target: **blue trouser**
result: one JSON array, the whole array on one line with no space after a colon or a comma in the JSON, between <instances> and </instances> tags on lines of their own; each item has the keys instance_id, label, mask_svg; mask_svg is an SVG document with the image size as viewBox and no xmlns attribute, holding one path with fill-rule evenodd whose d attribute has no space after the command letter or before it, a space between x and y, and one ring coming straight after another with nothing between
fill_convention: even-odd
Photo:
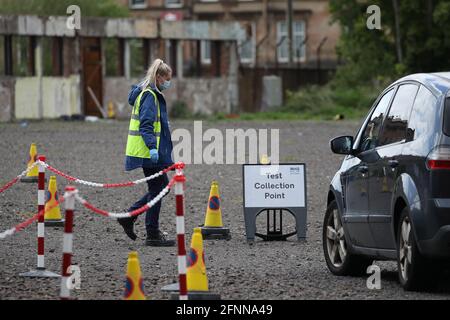
<instances>
[{"instance_id":1,"label":"blue trouser","mask_svg":"<svg viewBox=\"0 0 450 320\"><path fill-rule=\"evenodd\" d=\"M147 193L131 207L129 208L129 212L140 208L157 196L168 184L168 178L166 173L163 174L154 179L147 181L148 187L148 193ZM159 217L162 199L152 207L146 212L145 224L146 226L147 234L151 233L153 234L159 231ZM144 173L145 177L150 176L162 170L162 168L143 168Z\"/></svg>"}]
</instances>

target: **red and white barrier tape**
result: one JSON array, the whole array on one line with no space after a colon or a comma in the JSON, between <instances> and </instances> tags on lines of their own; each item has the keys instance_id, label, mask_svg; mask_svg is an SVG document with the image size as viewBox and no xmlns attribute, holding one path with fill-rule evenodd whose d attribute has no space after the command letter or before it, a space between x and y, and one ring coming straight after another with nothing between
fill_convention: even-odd
<instances>
[{"instance_id":1,"label":"red and white barrier tape","mask_svg":"<svg viewBox=\"0 0 450 320\"><path fill-rule=\"evenodd\" d=\"M0 188L0 193L1 193L7 190L16 183L23 177L27 175L37 164L38 166L39 161L37 161L33 163L33 164L20 174L9 182Z\"/></svg>"},{"instance_id":2,"label":"red and white barrier tape","mask_svg":"<svg viewBox=\"0 0 450 320\"><path fill-rule=\"evenodd\" d=\"M184 169L184 163L177 163L151 176L139 180L122 183L110 184L105 184L95 183L78 179L70 176L52 167L45 162L40 160L38 160L18 176L1 188L0 189L0 193L6 190L16 183L20 178L24 176L34 167L39 164L53 172L64 177L69 180L78 183L96 187L113 188L129 186L139 184L155 178L173 169ZM75 199L79 201L83 206L92 211L101 215L115 219L137 216L148 210L161 200L170 190L174 184L176 179L173 177L165 188L153 199L142 207L133 211L116 213L103 210L96 207L83 198L78 194L78 190L72 191L75 195ZM32 222L37 220L44 216L46 212L57 206L65 200L64 196L53 205L47 208L47 210L41 210L35 215L16 226L12 228L0 233L0 239L3 239L29 226Z\"/></svg>"},{"instance_id":3,"label":"red and white barrier tape","mask_svg":"<svg viewBox=\"0 0 450 320\"><path fill-rule=\"evenodd\" d=\"M58 175L78 184L86 185L91 187L108 188L114 188L127 187L140 184L156 178L174 169L184 169L184 163L180 162L174 164L169 167L158 172L148 177L143 178L138 180L119 183L108 183L108 184L92 182L76 178L65 173L55 168L44 162L42 164L50 171Z\"/></svg>"},{"instance_id":4,"label":"red and white barrier tape","mask_svg":"<svg viewBox=\"0 0 450 320\"><path fill-rule=\"evenodd\" d=\"M133 211L116 213L103 210L96 207L83 198L78 194L75 195L75 199L81 203L84 207L94 212L103 216L115 219L120 218L124 218L136 216L141 214L146 211L152 207L162 199L169 191L175 182L175 178L172 178L166 187L154 198L149 202L140 208Z\"/></svg>"},{"instance_id":5,"label":"red and white barrier tape","mask_svg":"<svg viewBox=\"0 0 450 320\"><path fill-rule=\"evenodd\" d=\"M146 211L152 207L162 199L169 191L172 187L175 182L175 178L172 178L164 189L154 198L149 202L142 207L133 211L127 212L115 213L106 211L98 208L93 205L79 195L77 190L70 192L70 194L75 194L75 199L79 201L83 206L92 211L99 214L113 219L131 217L139 215ZM63 195L60 200L53 205L48 207L47 210L42 210L37 214L16 226L12 228L0 233L0 239L3 239L27 227L33 222L44 216L47 211L49 211L64 201L66 195Z\"/></svg>"},{"instance_id":6,"label":"red and white barrier tape","mask_svg":"<svg viewBox=\"0 0 450 320\"><path fill-rule=\"evenodd\" d=\"M12 228L0 233L0 239L4 239L9 236L11 236L17 232L21 231L27 227L33 222L37 220L42 216L44 216L46 212L51 210L55 207L64 202L65 197L61 197L55 204L48 207L47 210L41 210L41 211L30 218Z\"/></svg>"}]
</instances>

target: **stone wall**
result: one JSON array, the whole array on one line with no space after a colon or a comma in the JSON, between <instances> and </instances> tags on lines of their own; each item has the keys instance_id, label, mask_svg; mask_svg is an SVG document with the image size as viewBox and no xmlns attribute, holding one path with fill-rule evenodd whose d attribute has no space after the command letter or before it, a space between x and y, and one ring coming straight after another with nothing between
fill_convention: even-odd
<instances>
[{"instance_id":1,"label":"stone wall","mask_svg":"<svg viewBox=\"0 0 450 320\"><path fill-rule=\"evenodd\" d=\"M111 102L116 110L117 118L122 119L128 119L130 116L131 108L128 103L128 94L130 90L132 85L138 83L138 79L127 79L124 77L105 77L103 80L103 106L108 106Z\"/></svg>"},{"instance_id":2,"label":"stone wall","mask_svg":"<svg viewBox=\"0 0 450 320\"><path fill-rule=\"evenodd\" d=\"M80 81L79 76L73 75L69 77L0 77L0 122L25 119L51 119L83 113L81 109L80 88ZM199 113L208 115L219 112L230 113L230 99L228 79L224 77L207 79L195 78L173 79L172 88L165 93L169 111L176 101L183 101L192 113ZM104 88L103 106L107 107L112 102L119 119L128 119L132 108L128 104L128 94L132 84L138 83L138 79L127 79L123 77L106 77L103 81Z\"/></svg>"},{"instance_id":3,"label":"stone wall","mask_svg":"<svg viewBox=\"0 0 450 320\"><path fill-rule=\"evenodd\" d=\"M0 122L4 122L11 121L13 117L14 111L14 93L15 79L12 77L5 77L0 79Z\"/></svg>"},{"instance_id":4,"label":"stone wall","mask_svg":"<svg viewBox=\"0 0 450 320\"><path fill-rule=\"evenodd\" d=\"M173 79L172 84L172 88L164 93L167 101L169 111L175 102L180 101L184 102L192 113L200 113L209 115L218 112L229 112L230 104L230 97L228 87L228 80L225 78L213 78L209 79L201 78L193 78ZM103 105L106 106L110 103L114 105L118 118L124 119L128 119L132 108L129 106L127 101L128 95L131 85L137 83L139 79L127 80L126 78L114 77L108 77L103 80L104 88L104 96Z\"/></svg>"},{"instance_id":5,"label":"stone wall","mask_svg":"<svg viewBox=\"0 0 450 320\"><path fill-rule=\"evenodd\" d=\"M57 118L63 115L72 115L81 113L80 91L80 81L79 76L74 75L67 77L0 77L0 121L3 122L14 120L27 119L48 119Z\"/></svg>"},{"instance_id":6,"label":"stone wall","mask_svg":"<svg viewBox=\"0 0 450 320\"><path fill-rule=\"evenodd\" d=\"M177 101L182 101L186 103L192 113L200 113L208 115L218 112L229 112L230 98L228 90L228 81L226 77L221 78L212 78L208 79L204 78L186 78L174 81L174 87L166 93L169 106Z\"/></svg>"}]
</instances>

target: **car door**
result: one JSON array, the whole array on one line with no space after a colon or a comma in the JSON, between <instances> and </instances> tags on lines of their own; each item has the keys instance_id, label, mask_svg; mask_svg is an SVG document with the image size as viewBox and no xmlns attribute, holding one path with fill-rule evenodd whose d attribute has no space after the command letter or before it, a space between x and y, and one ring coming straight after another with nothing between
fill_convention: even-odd
<instances>
[{"instance_id":1,"label":"car door","mask_svg":"<svg viewBox=\"0 0 450 320\"><path fill-rule=\"evenodd\" d=\"M364 127L360 130L354 146L356 156L347 159L347 169L343 177L345 188L345 212L343 219L347 227L348 233L353 244L357 246L373 248L375 245L374 239L370 231L369 223L368 219L369 215L369 194L368 165L372 152L376 145L380 129L393 94L393 90L390 90L382 95Z\"/></svg>"},{"instance_id":2,"label":"car door","mask_svg":"<svg viewBox=\"0 0 450 320\"><path fill-rule=\"evenodd\" d=\"M395 249L396 245L394 235L391 228L392 216L391 205L395 182L401 169L402 161L402 149L406 141L408 124L410 115L419 86L414 83L407 83L399 85L380 133L378 145L374 150L377 154L378 160L368 164L369 174L369 187L370 191L369 202L369 223L375 242L377 248L384 249Z\"/></svg>"}]
</instances>

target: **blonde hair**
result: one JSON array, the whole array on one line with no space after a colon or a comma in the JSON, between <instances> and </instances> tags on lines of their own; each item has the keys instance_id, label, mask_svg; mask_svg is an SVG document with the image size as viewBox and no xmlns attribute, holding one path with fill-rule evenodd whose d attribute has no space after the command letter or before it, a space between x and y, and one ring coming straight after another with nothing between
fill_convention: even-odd
<instances>
[{"instance_id":1,"label":"blonde hair","mask_svg":"<svg viewBox=\"0 0 450 320\"><path fill-rule=\"evenodd\" d=\"M165 63L164 62L164 61L160 59L156 59L149 68L145 77L140 84L141 89L142 88L146 88L150 85L152 85L156 87L156 78L158 75L162 76L166 76L172 72L172 70L170 66Z\"/></svg>"}]
</instances>

